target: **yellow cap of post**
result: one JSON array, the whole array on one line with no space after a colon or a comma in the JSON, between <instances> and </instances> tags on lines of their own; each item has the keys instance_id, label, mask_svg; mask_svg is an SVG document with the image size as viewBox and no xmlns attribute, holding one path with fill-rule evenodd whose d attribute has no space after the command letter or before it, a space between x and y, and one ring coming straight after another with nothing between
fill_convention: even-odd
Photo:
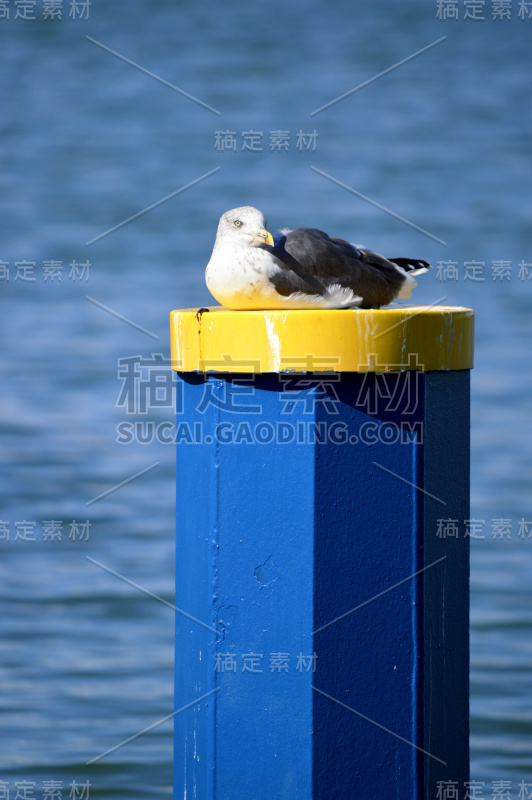
<instances>
[{"instance_id":1,"label":"yellow cap of post","mask_svg":"<svg viewBox=\"0 0 532 800\"><path fill-rule=\"evenodd\" d=\"M405 306L375 310L341 309L233 311L215 305L207 310L195 308L171 311L171 364L178 372L274 373L289 371L381 372L411 370L427 371L472 369L473 364L474 312L469 308L441 306Z\"/></svg>"}]
</instances>

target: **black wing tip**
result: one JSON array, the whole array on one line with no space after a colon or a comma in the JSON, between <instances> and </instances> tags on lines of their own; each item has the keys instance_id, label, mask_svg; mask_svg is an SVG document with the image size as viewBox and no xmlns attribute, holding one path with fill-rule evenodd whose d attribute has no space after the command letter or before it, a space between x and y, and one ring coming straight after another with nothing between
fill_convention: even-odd
<instances>
[{"instance_id":1,"label":"black wing tip","mask_svg":"<svg viewBox=\"0 0 532 800\"><path fill-rule=\"evenodd\" d=\"M412 271L422 269L431 269L431 264L424 260L419 259L401 258L390 258L388 260L404 269L406 271Z\"/></svg>"}]
</instances>

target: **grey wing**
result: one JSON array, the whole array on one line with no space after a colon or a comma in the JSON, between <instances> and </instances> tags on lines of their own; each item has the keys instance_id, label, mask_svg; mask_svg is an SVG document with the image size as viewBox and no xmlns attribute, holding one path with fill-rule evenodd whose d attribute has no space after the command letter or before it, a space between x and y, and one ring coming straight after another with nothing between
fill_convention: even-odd
<instances>
[{"instance_id":1,"label":"grey wing","mask_svg":"<svg viewBox=\"0 0 532 800\"><path fill-rule=\"evenodd\" d=\"M279 232L275 238L274 246L263 246L275 259L276 265L282 269L268 276L280 295L288 296L296 292L302 292L306 294L324 296L326 292L325 285L318 275L311 270L307 270L303 264L286 249L287 234Z\"/></svg>"},{"instance_id":2,"label":"grey wing","mask_svg":"<svg viewBox=\"0 0 532 800\"><path fill-rule=\"evenodd\" d=\"M375 308L390 303L399 291L405 279L390 261L372 251L358 248L346 241L329 237L326 233L317 229L293 229L276 238L273 253L289 270L303 276L307 280L313 278L326 288L334 284L350 289L363 298L361 308Z\"/></svg>"}]
</instances>

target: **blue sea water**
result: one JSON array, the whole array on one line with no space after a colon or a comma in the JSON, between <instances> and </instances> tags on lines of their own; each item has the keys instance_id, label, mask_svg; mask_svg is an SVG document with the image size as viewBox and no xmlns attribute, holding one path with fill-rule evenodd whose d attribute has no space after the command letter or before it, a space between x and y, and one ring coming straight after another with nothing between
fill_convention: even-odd
<instances>
[{"instance_id":1,"label":"blue sea water","mask_svg":"<svg viewBox=\"0 0 532 800\"><path fill-rule=\"evenodd\" d=\"M0 18L0 227L2 501L0 661L2 715L0 780L33 782L40 798L46 781L91 783L90 797L154 798L171 796L172 728L171 719L87 767L88 761L172 713L173 617L172 610L102 568L107 567L171 603L173 595L174 523L174 447L160 442L119 444L116 426L128 417L119 403L119 359L169 354L167 313L174 308L210 304L203 277L221 212L248 203L264 211L271 227L311 225L388 254L424 258L441 266L419 280L415 301L470 306L477 312L476 366L472 376L472 515L478 537L471 541L471 773L490 798L494 781L509 781L512 800L522 780L532 788L532 525L531 398L532 207L530 176L532 113L532 18L519 16L520 2L509 3L511 19L493 17L495 2L484 3L484 20L464 19L465 3L458 2L459 19L438 19L439 2L374 0L245 4L157 0L92 0L87 19L71 18L71 0L62 2L62 18L46 19L40 0L34 5L34 19L16 19L16 0L9 0L10 18ZM316 115L310 113L424 48L424 52ZM312 170L312 166L413 223L408 225ZM144 475L87 507L92 498L153 465ZM44 539L43 522L62 522L62 541ZM244 134L254 131L262 151L243 150ZM271 134L283 130L288 149L271 149ZM170 407L147 415L156 423L173 419ZM316 136L308 150L297 146L299 132ZM175 196L126 224L119 224L169 195ZM132 321L153 336L104 311L100 303ZM46 278L55 263L63 278ZM104 48L153 73L149 75Z\"/></svg>"}]
</instances>

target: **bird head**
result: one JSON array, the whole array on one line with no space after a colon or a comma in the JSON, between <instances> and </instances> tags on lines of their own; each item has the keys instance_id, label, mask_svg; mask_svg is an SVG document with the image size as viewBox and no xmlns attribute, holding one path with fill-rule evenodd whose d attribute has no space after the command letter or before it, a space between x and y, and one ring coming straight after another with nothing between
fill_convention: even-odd
<instances>
[{"instance_id":1,"label":"bird head","mask_svg":"<svg viewBox=\"0 0 532 800\"><path fill-rule=\"evenodd\" d=\"M249 206L233 209L224 213L220 219L216 238L217 244L222 238L225 242L229 241L233 244L238 244L256 247L265 245L274 246L273 236L266 229L266 220L261 211Z\"/></svg>"}]
</instances>

